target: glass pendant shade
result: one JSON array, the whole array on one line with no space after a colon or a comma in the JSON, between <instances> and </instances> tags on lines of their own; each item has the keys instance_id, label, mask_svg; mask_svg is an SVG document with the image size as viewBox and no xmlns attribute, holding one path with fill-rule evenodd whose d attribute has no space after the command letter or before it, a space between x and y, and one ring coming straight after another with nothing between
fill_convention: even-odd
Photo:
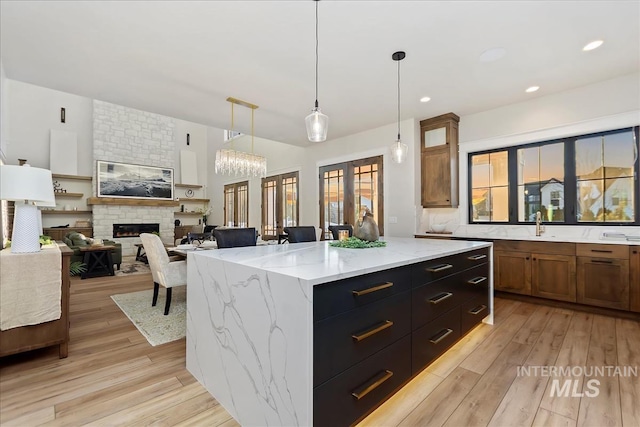
<instances>
[{"instance_id":1,"label":"glass pendant shade","mask_svg":"<svg viewBox=\"0 0 640 427\"><path fill-rule=\"evenodd\" d=\"M312 111L305 119L307 132L309 141L314 142L321 142L325 141L327 137L328 125L329 120L328 116L324 115L318 107L315 107Z\"/></svg>"},{"instance_id":2,"label":"glass pendant shade","mask_svg":"<svg viewBox=\"0 0 640 427\"><path fill-rule=\"evenodd\" d=\"M392 160L396 163L402 163L407 158L408 148L407 144L402 143L401 139L396 140L391 146L391 154Z\"/></svg>"}]
</instances>

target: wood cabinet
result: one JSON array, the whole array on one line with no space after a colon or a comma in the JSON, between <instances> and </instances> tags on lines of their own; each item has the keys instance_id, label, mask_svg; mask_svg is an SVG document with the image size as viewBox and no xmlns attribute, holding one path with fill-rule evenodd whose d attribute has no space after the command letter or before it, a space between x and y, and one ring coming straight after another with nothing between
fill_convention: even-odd
<instances>
[{"instance_id":1,"label":"wood cabinet","mask_svg":"<svg viewBox=\"0 0 640 427\"><path fill-rule=\"evenodd\" d=\"M421 201L423 207L458 207L458 129L459 117L453 113L448 113L443 115L420 121L421 141Z\"/></svg>"},{"instance_id":2,"label":"wood cabinet","mask_svg":"<svg viewBox=\"0 0 640 427\"><path fill-rule=\"evenodd\" d=\"M576 302L576 288L575 284L576 276L575 244L569 243L534 242L522 241L505 241L494 241L494 289L508 292L529 295L570 302Z\"/></svg>"},{"instance_id":3,"label":"wood cabinet","mask_svg":"<svg viewBox=\"0 0 640 427\"><path fill-rule=\"evenodd\" d=\"M630 310L629 282L630 278L629 259L629 250L627 246L613 245L579 244L577 250L578 254L577 261L577 302L595 306L626 310Z\"/></svg>"},{"instance_id":4,"label":"wood cabinet","mask_svg":"<svg viewBox=\"0 0 640 427\"><path fill-rule=\"evenodd\" d=\"M636 312L640 312L640 246L630 246L629 249L630 275L629 284L630 310Z\"/></svg>"}]
</instances>

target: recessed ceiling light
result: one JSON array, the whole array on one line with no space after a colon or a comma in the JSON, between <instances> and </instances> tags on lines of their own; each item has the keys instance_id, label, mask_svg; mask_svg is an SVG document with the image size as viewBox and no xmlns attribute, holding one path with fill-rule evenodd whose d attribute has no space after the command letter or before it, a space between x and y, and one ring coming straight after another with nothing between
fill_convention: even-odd
<instances>
[{"instance_id":1,"label":"recessed ceiling light","mask_svg":"<svg viewBox=\"0 0 640 427\"><path fill-rule=\"evenodd\" d=\"M430 101L431 99L430 97L426 96L421 98L420 97L420 102L425 103Z\"/></svg>"},{"instance_id":2,"label":"recessed ceiling light","mask_svg":"<svg viewBox=\"0 0 640 427\"><path fill-rule=\"evenodd\" d=\"M506 49L499 47L497 48L492 48L485 51L481 54L479 58L481 62L492 62L498 60L502 58L506 55Z\"/></svg>"},{"instance_id":3,"label":"recessed ceiling light","mask_svg":"<svg viewBox=\"0 0 640 427\"><path fill-rule=\"evenodd\" d=\"M603 41L601 40L597 40L589 43L583 47L583 51L588 51L593 50L599 47L603 44Z\"/></svg>"},{"instance_id":4,"label":"recessed ceiling light","mask_svg":"<svg viewBox=\"0 0 640 427\"><path fill-rule=\"evenodd\" d=\"M536 91L539 90L539 86L532 86L526 89L527 94L528 93L531 93Z\"/></svg>"}]
</instances>

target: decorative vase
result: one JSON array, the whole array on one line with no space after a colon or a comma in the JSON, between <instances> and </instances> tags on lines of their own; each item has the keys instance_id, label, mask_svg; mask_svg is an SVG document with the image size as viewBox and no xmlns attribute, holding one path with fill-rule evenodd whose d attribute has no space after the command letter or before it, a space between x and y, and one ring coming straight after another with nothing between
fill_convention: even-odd
<instances>
[{"instance_id":1,"label":"decorative vase","mask_svg":"<svg viewBox=\"0 0 640 427\"><path fill-rule=\"evenodd\" d=\"M368 208L365 207L364 212L363 218L357 221L354 228L354 236L362 240L373 242L379 240L379 230L377 224Z\"/></svg>"}]
</instances>

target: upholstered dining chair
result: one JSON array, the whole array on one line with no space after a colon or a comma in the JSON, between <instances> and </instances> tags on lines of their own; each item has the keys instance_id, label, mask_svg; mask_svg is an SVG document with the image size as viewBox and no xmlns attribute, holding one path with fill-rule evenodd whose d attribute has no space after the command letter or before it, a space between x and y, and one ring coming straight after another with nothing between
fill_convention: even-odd
<instances>
[{"instance_id":1,"label":"upholstered dining chair","mask_svg":"<svg viewBox=\"0 0 640 427\"><path fill-rule=\"evenodd\" d=\"M187 243L191 244L195 243L199 245L205 241L210 240L212 240L213 236L211 232L207 232L199 233L189 232L187 235Z\"/></svg>"},{"instance_id":2,"label":"upholstered dining chair","mask_svg":"<svg viewBox=\"0 0 640 427\"><path fill-rule=\"evenodd\" d=\"M213 233L216 240L218 249L249 246L256 246L257 234L256 229L252 227L253 228L242 228L214 229Z\"/></svg>"},{"instance_id":3,"label":"upholstered dining chair","mask_svg":"<svg viewBox=\"0 0 640 427\"><path fill-rule=\"evenodd\" d=\"M160 285L166 288L166 299L164 315L169 314L172 292L172 288L178 286L183 286L187 284L187 268L186 261L179 261L171 262L162 241L159 236L149 233L142 233L140 236L148 261L154 283L154 289L152 302L152 306L156 306Z\"/></svg>"},{"instance_id":4,"label":"upholstered dining chair","mask_svg":"<svg viewBox=\"0 0 640 427\"><path fill-rule=\"evenodd\" d=\"M317 241L316 231L316 227L312 226L298 226L296 227L285 227L283 232L287 233L289 243L293 243L310 242Z\"/></svg>"},{"instance_id":5,"label":"upholstered dining chair","mask_svg":"<svg viewBox=\"0 0 640 427\"><path fill-rule=\"evenodd\" d=\"M353 226L348 224L343 224L345 225L339 225L329 226L328 228L332 234L332 235L333 240L339 240L339 231L342 230L346 230L349 232L348 236L351 237L353 236Z\"/></svg>"}]
</instances>

